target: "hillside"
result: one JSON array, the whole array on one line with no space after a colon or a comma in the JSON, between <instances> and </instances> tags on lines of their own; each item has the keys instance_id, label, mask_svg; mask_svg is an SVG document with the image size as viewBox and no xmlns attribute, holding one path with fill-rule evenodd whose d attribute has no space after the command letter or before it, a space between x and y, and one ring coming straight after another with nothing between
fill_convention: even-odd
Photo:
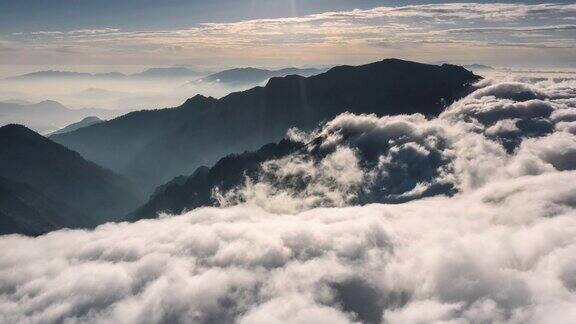
<instances>
[{"instance_id":1,"label":"hillside","mask_svg":"<svg viewBox=\"0 0 576 324\"><path fill-rule=\"evenodd\" d=\"M116 174L82 158L79 154L64 147L44 137L21 125L8 125L0 128L0 176L15 182L22 183L33 188L49 199L59 204L68 206L71 210L88 218L89 222L79 222L95 225L111 220L115 220L118 216L131 210L142 201L142 197L129 181Z\"/></svg>"},{"instance_id":2,"label":"hillside","mask_svg":"<svg viewBox=\"0 0 576 324\"><path fill-rule=\"evenodd\" d=\"M446 105L466 94L479 77L459 66L447 65L437 66L393 59L388 59L361 66L339 66L319 75L304 77L292 75L280 78L272 78L265 86L231 94L219 99L197 96L188 100L179 108L133 112L110 121L51 137L55 141L77 151L88 159L129 177L147 192L176 176L190 174L200 165L213 165L220 157L231 153L253 150L267 143L280 141L291 126L306 130L343 112L364 113L387 115L419 113L432 117L440 113Z\"/></svg>"}]
</instances>

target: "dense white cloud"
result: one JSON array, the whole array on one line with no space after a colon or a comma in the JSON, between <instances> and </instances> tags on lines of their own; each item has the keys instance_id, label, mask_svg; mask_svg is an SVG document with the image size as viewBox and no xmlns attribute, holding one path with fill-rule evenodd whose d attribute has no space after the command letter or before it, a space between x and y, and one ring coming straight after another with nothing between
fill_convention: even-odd
<instances>
[{"instance_id":1,"label":"dense white cloud","mask_svg":"<svg viewBox=\"0 0 576 324\"><path fill-rule=\"evenodd\" d=\"M387 117L341 115L311 134L292 131L293 137L303 140L318 139L309 145L310 154L299 154L264 164L267 177L237 190L246 203L220 208L202 208L180 215L134 223L106 224L94 230L57 231L34 239L15 235L0 237L0 322L194 323L352 323L422 323L435 322L464 323L574 323L576 319L576 138L570 130L575 107L570 101L570 81L541 80L528 84L484 82L482 88L448 108L438 119L428 119L418 115ZM373 189L405 188L414 200L399 204L371 204L350 207L359 188L367 186ZM436 182L451 183L457 191L453 196L440 195L416 200L418 189ZM525 125L544 120L552 126L543 133ZM289 186L271 186L285 180L301 186L296 192ZM412 181L413 188L395 180L394 173ZM511 132L517 141L511 150L504 147ZM433 170L419 172L433 161L439 162ZM302 184L294 179L308 179ZM439 159L429 160L434 153Z\"/></svg>"},{"instance_id":2,"label":"dense white cloud","mask_svg":"<svg viewBox=\"0 0 576 324\"><path fill-rule=\"evenodd\" d=\"M311 134L291 131L292 139L308 143L307 151L263 164L263 171L258 179L248 179L245 186L226 193L219 193L219 200L226 206L240 202L251 201L271 211L293 213L320 206L342 206L353 204L402 202L440 194L450 195L475 189L494 179L515 177L527 174L537 174L551 170L570 170L576 168L573 149L575 139L568 124L576 110L565 102L570 99L563 83L544 83L496 82L488 80L478 84L479 89L450 107L438 118L430 120L421 115L378 117L374 115L362 115L342 114ZM564 132L553 133L555 129Z\"/></svg>"}]
</instances>

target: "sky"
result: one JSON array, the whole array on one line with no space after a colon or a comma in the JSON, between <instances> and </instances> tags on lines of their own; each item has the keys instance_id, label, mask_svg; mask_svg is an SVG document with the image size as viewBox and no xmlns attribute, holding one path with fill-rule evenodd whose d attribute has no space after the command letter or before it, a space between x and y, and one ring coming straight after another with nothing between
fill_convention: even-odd
<instances>
[{"instance_id":1,"label":"sky","mask_svg":"<svg viewBox=\"0 0 576 324\"><path fill-rule=\"evenodd\" d=\"M140 0L110 1L63 0L59 1L21 0L3 0L0 4L0 75L12 71L72 67L77 70L132 70L147 66L188 66L202 69L238 66L252 66L269 67L366 63L388 57L396 57L426 62L479 63L502 66L558 67L576 67L576 4L568 2L543 3L532 1L510 3L464 3L408 1L282 0L195 1L173 0L162 1Z\"/></svg>"}]
</instances>

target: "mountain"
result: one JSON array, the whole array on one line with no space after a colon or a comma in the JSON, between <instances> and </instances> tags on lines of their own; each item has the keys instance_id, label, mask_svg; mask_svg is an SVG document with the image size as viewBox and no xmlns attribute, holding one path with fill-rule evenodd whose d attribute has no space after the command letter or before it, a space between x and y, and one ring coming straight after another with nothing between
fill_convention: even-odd
<instances>
[{"instance_id":1,"label":"mountain","mask_svg":"<svg viewBox=\"0 0 576 324\"><path fill-rule=\"evenodd\" d=\"M61 228L66 227L77 227L82 226L83 217L74 214L70 208L64 204L55 201L47 197L41 192L25 184L12 181L4 177L0 177L0 235L16 233L28 235L37 235Z\"/></svg>"},{"instance_id":2,"label":"mountain","mask_svg":"<svg viewBox=\"0 0 576 324\"><path fill-rule=\"evenodd\" d=\"M494 70L494 68L490 66L482 64L474 63L470 64L460 65L468 70L475 71ZM451 64L450 62L444 61L437 61L433 62L428 63L430 64L440 65L445 64Z\"/></svg>"},{"instance_id":3,"label":"mountain","mask_svg":"<svg viewBox=\"0 0 576 324\"><path fill-rule=\"evenodd\" d=\"M139 73L133 74L132 73L131 77L142 78L181 78L186 77L197 76L202 73L200 73L185 67L165 67L163 68L151 68Z\"/></svg>"},{"instance_id":4,"label":"mountain","mask_svg":"<svg viewBox=\"0 0 576 324\"><path fill-rule=\"evenodd\" d=\"M7 78L10 80L30 80L35 79L56 78L87 78L92 77L92 74L88 73L65 71L48 70L46 71L39 71L11 77Z\"/></svg>"},{"instance_id":5,"label":"mountain","mask_svg":"<svg viewBox=\"0 0 576 324\"><path fill-rule=\"evenodd\" d=\"M384 115L419 113L430 116L438 115L446 105L472 90L471 84L481 78L461 67L452 65L437 66L393 59L386 60L359 66L340 66L318 75L307 77L292 75L280 78L271 78L266 86L229 94L219 99L197 95L176 108L133 112L112 120L64 134L52 135L51 139L78 152L88 159L129 177L148 193L157 186L181 174L190 174L199 166L213 164L221 157L231 153L257 149L260 145L281 140L289 128L296 127L306 130L313 128L321 122L347 111L358 114L369 113Z\"/></svg>"},{"instance_id":6,"label":"mountain","mask_svg":"<svg viewBox=\"0 0 576 324\"><path fill-rule=\"evenodd\" d=\"M44 134L52 132L89 116L96 116L103 119L109 119L126 113L126 111L120 110L111 110L91 108L75 109L70 109L55 101L47 100L33 104L18 104L14 103L0 102L0 126L11 124L22 124L36 131Z\"/></svg>"},{"instance_id":7,"label":"mountain","mask_svg":"<svg viewBox=\"0 0 576 324\"><path fill-rule=\"evenodd\" d=\"M10 104L25 105L29 105L34 103L26 100L16 99L6 99L8 100L3 100L0 102L0 106L2 104Z\"/></svg>"},{"instance_id":8,"label":"mountain","mask_svg":"<svg viewBox=\"0 0 576 324\"><path fill-rule=\"evenodd\" d=\"M104 120L94 116L90 116L85 118L78 122L73 123L50 134L50 135L67 133L81 128L93 125L99 123L103 122Z\"/></svg>"},{"instance_id":9,"label":"mountain","mask_svg":"<svg viewBox=\"0 0 576 324\"><path fill-rule=\"evenodd\" d=\"M282 139L279 143L273 143L265 145L257 151L230 155L221 159L212 167L201 166L189 177L180 176L163 185L158 187L148 202L127 216L126 220L131 221L147 218L155 218L159 213L164 212L172 214L180 214L185 210L189 210L203 206L211 206L216 204L212 194L216 188L226 191L242 183L246 176L252 177L258 174L260 164L265 161L282 157L303 148L303 144Z\"/></svg>"},{"instance_id":10,"label":"mountain","mask_svg":"<svg viewBox=\"0 0 576 324\"><path fill-rule=\"evenodd\" d=\"M48 70L44 71L38 71L7 78L8 80L21 81L39 80L62 79L79 79L83 80L96 79L117 79L119 80L129 78L176 78L197 77L203 73L198 72L185 67L162 67L158 68L150 68L141 72L129 75L118 72L92 73L69 71Z\"/></svg>"},{"instance_id":11,"label":"mountain","mask_svg":"<svg viewBox=\"0 0 576 324\"><path fill-rule=\"evenodd\" d=\"M46 71L39 71L11 77L7 78L10 80L31 80L54 79L80 79L103 78L124 78L127 76L119 72L99 73L94 74L90 73L67 71L48 70Z\"/></svg>"},{"instance_id":12,"label":"mountain","mask_svg":"<svg viewBox=\"0 0 576 324\"><path fill-rule=\"evenodd\" d=\"M201 82L204 83L217 83L229 85L241 85L248 84L254 86L260 84L273 77L282 77L293 74L303 76L311 76L327 71L322 69L308 68L304 69L292 68L287 68L279 70L272 70L252 68L236 68L219 72L191 82L190 84Z\"/></svg>"},{"instance_id":13,"label":"mountain","mask_svg":"<svg viewBox=\"0 0 576 324\"><path fill-rule=\"evenodd\" d=\"M87 218L78 220L78 224L87 224L96 225L107 221L116 220L118 216L127 213L141 203L142 196L132 185L128 180L83 158L79 154L56 143L23 126L11 124L0 128L0 176L15 182L22 183L35 189L51 200L59 204L68 206L73 212Z\"/></svg>"}]
</instances>

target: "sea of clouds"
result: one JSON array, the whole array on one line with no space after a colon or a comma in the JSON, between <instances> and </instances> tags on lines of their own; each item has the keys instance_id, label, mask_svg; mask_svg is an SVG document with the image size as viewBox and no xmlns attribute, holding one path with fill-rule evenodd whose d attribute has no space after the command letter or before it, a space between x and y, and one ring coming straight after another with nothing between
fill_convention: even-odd
<instances>
[{"instance_id":1,"label":"sea of clouds","mask_svg":"<svg viewBox=\"0 0 576 324\"><path fill-rule=\"evenodd\" d=\"M94 230L61 230L35 238L13 235L0 237L0 322L66 323L356 323L576 323L576 80L572 78L524 78L520 81L487 79L478 84L478 90L447 108L439 118L430 119L420 115L383 117L342 114L313 132L289 131L290 138L308 143L303 151L263 164L261 176L232 191L218 194L222 208L202 208L180 215L134 223L106 224Z\"/></svg>"}]
</instances>

